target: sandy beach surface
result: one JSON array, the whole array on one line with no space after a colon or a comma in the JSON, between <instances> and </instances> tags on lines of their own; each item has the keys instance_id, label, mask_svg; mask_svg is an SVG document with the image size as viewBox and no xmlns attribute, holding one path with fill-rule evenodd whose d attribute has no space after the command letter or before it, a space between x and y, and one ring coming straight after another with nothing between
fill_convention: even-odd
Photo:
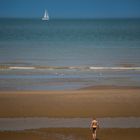
<instances>
[{"instance_id":1,"label":"sandy beach surface","mask_svg":"<svg viewBox=\"0 0 140 140\"><path fill-rule=\"evenodd\" d=\"M72 91L74 90L60 91L0 91L0 118L25 117L43 117L72 118L76 117L80 118L85 117L90 117L94 116L102 118L103 117L140 117L140 110L139 112L140 104L140 88L114 87L103 87L99 88L99 87L94 88L90 86L89 88L78 90ZM91 133L90 129L86 128L44 128L40 129L29 130L17 131L0 131L0 139L5 140L37 140L81 140L91 140ZM128 128L124 129L114 128L105 128L107 129L100 128L98 131L98 140L139 140L140 136L140 128Z\"/></svg>"},{"instance_id":2,"label":"sandy beach surface","mask_svg":"<svg viewBox=\"0 0 140 140\"><path fill-rule=\"evenodd\" d=\"M140 117L140 110L139 112L140 104L140 89L138 88L111 88L107 87L109 88L99 88L91 89L93 88L71 91L17 91L0 91L0 117L55 117L90 117L94 116L99 117Z\"/></svg>"},{"instance_id":3,"label":"sandy beach surface","mask_svg":"<svg viewBox=\"0 0 140 140\"><path fill-rule=\"evenodd\" d=\"M71 128L67 129L61 128L53 129L55 128L52 128L48 129L39 129L35 130L17 131L13 131L15 132L10 131L0 132L0 138L3 140L92 140L91 133L92 132L88 129L80 128ZM140 129L100 129L97 134L97 140L134 140L139 140L140 136Z\"/></svg>"}]
</instances>

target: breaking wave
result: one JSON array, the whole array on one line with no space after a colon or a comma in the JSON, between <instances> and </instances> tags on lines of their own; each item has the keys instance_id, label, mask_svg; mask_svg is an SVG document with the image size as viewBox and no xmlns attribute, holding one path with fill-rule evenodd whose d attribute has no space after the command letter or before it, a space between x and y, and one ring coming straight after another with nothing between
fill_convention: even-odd
<instances>
[{"instance_id":1,"label":"breaking wave","mask_svg":"<svg viewBox=\"0 0 140 140\"><path fill-rule=\"evenodd\" d=\"M72 67L57 66L0 66L0 70L38 70L36 69L40 70L38 69L43 70L55 70L59 69L62 70L60 69L65 70L95 70L93 71L102 70L100 71L108 70L112 70L110 71L117 70L135 70L140 71L140 67L105 67L89 66L90 67L86 66L72 66L74 67L70 66Z\"/></svg>"}]
</instances>

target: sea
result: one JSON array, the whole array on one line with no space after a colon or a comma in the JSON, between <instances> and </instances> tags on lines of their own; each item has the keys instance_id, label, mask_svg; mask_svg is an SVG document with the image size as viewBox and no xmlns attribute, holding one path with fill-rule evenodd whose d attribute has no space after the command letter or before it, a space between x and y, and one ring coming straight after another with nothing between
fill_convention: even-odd
<instances>
[{"instance_id":1,"label":"sea","mask_svg":"<svg viewBox=\"0 0 140 140\"><path fill-rule=\"evenodd\" d=\"M71 90L80 89L92 86L92 87L101 86L125 86L140 87L140 19L51 19L48 21L43 21L38 18L34 19L18 18L1 18L0 21L0 90Z\"/></svg>"}]
</instances>

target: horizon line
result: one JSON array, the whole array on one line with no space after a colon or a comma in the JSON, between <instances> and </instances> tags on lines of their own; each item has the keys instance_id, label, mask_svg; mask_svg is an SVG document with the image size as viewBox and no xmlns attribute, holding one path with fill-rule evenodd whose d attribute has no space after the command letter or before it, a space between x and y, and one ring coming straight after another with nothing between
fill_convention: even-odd
<instances>
[{"instance_id":1,"label":"horizon line","mask_svg":"<svg viewBox=\"0 0 140 140\"><path fill-rule=\"evenodd\" d=\"M50 17L50 21L52 18L52 20L57 19L140 19L140 17L69 17L71 18L63 17L52 17L51 19ZM0 19L42 19L42 17L0 17Z\"/></svg>"}]
</instances>

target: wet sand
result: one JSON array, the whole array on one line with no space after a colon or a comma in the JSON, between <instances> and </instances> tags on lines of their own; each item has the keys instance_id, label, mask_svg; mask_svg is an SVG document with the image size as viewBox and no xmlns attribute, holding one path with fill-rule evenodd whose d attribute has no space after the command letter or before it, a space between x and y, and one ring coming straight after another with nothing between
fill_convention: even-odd
<instances>
[{"instance_id":1,"label":"wet sand","mask_svg":"<svg viewBox=\"0 0 140 140\"><path fill-rule=\"evenodd\" d=\"M33 129L48 128L89 128L92 118L53 118L37 117L29 118L25 117L27 118L0 118L0 131L20 131ZM124 118L118 117L120 118L97 118L98 122L99 122L100 128L107 128L105 129L112 128L140 128L140 117L129 117Z\"/></svg>"},{"instance_id":2,"label":"wet sand","mask_svg":"<svg viewBox=\"0 0 140 140\"><path fill-rule=\"evenodd\" d=\"M138 88L113 88L107 88L103 87L101 88L89 89L70 91L72 90L62 91L0 91L0 116L1 118L8 117L65 117L69 118L74 117L90 117L94 116L99 117L140 117L140 110L139 112L140 104L140 89Z\"/></svg>"},{"instance_id":3,"label":"wet sand","mask_svg":"<svg viewBox=\"0 0 140 140\"><path fill-rule=\"evenodd\" d=\"M86 89L77 90L73 91L16 91L0 91L0 117L2 118L6 117L7 118L13 117L17 118L22 117L20 118L27 117L34 117L67 118L71 118L75 117L79 118L86 117L90 117L94 116L102 118L103 117L140 117L140 110L139 112L140 104L140 88L123 87L125 88L112 87L114 88L108 87L98 87L94 88L90 87ZM91 133L90 129L86 128L44 128L40 129L29 130L15 131L0 131L0 139L5 140L33 140L41 140L45 139L50 140L91 140ZM108 128L106 129L100 128L98 132L98 140L133 140L139 140L140 136L140 128L122 128L124 129L116 128Z\"/></svg>"},{"instance_id":4,"label":"wet sand","mask_svg":"<svg viewBox=\"0 0 140 140\"><path fill-rule=\"evenodd\" d=\"M82 128L60 128L54 129L56 128L52 128L48 129L37 129L25 131L10 131L0 132L0 138L3 140L40 140L92 140L91 136L91 132L90 129ZM140 129L100 129L97 134L97 139L100 140L135 140L139 140L140 136Z\"/></svg>"}]
</instances>

